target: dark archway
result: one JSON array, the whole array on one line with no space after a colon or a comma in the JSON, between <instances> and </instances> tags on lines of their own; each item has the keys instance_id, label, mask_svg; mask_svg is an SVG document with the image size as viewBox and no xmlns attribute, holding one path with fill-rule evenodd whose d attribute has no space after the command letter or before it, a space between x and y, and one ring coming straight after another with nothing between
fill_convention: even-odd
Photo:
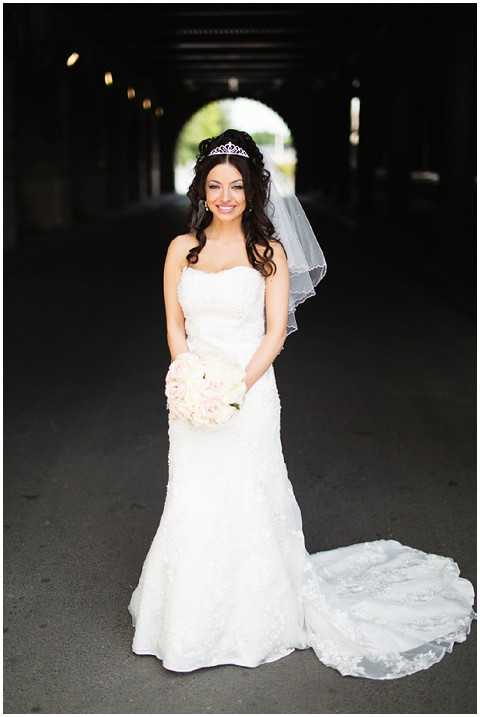
<instances>
[{"instance_id":1,"label":"dark archway","mask_svg":"<svg viewBox=\"0 0 480 717\"><path fill-rule=\"evenodd\" d=\"M295 191L300 192L316 188L315 182L316 174L313 170L312 161L312 137L313 127L310 112L304 112L305 94L301 95L300 88L298 101L289 101L282 102L279 93L270 93L265 97L247 97L253 101L257 101L277 114L285 123L289 129L294 142L296 156ZM162 118L161 131L161 152L162 192L175 192L175 153L180 132L187 122L209 102L235 99L232 95L222 92L217 95L206 98L183 96L182 100L176 102L174 111ZM313 107L314 102L311 96Z\"/></svg>"},{"instance_id":2,"label":"dark archway","mask_svg":"<svg viewBox=\"0 0 480 717\"><path fill-rule=\"evenodd\" d=\"M175 191L180 194L185 194L191 181L199 141L205 137L214 135L229 127L249 132L257 143L263 155L271 160L271 164L275 169L275 180L280 191L284 194L295 193L295 178L297 167L297 154L291 130L280 114L266 103L244 96L234 98L230 97L207 102L188 119L179 132L176 139L173 158Z\"/></svg>"}]
</instances>

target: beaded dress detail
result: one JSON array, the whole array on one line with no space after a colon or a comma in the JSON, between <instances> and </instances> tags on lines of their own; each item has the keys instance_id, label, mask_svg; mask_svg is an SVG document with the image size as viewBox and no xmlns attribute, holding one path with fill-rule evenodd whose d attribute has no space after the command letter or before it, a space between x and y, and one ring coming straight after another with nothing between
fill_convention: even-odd
<instances>
[{"instance_id":1,"label":"beaded dress detail","mask_svg":"<svg viewBox=\"0 0 480 717\"><path fill-rule=\"evenodd\" d=\"M156 656L166 669L183 672L223 663L252 667L282 658L297 649L312 648L320 661L346 675L376 679L393 679L426 669L452 651L455 642L464 642L477 615L472 608L475 596L472 583L459 575L459 568L452 558L424 552L389 539L365 542L309 554L305 547L301 514L286 467L281 442L281 406L273 364L248 391L240 412L214 430L192 426L181 420L169 420L168 486L163 512L128 607L134 629L132 649L135 654ZM178 282L177 295L185 316L188 349L197 353L217 351L245 366L265 334L265 280L254 267L240 266L213 273L185 267Z\"/></svg>"}]
</instances>

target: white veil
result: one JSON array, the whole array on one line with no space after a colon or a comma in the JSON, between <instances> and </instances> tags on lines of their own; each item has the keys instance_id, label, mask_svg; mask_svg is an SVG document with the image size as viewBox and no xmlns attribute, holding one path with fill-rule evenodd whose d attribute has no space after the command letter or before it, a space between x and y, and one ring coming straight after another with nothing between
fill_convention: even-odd
<instances>
[{"instance_id":1,"label":"white veil","mask_svg":"<svg viewBox=\"0 0 480 717\"><path fill-rule=\"evenodd\" d=\"M300 202L295 194L281 195L275 183L274 178L278 173L270 157L265 152L264 157L264 166L271 172L270 193L270 200L267 204L266 211L275 228L277 236L285 247L288 259L289 277L290 281L288 315L287 336L298 329L295 317L296 307L307 299L315 295L315 287L326 274L327 263L311 226Z\"/></svg>"}]
</instances>

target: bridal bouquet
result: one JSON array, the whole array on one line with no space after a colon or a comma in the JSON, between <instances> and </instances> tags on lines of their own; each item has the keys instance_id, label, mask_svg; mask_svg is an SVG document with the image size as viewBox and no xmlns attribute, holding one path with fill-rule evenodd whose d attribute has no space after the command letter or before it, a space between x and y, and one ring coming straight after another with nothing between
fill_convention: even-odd
<instances>
[{"instance_id":1,"label":"bridal bouquet","mask_svg":"<svg viewBox=\"0 0 480 717\"><path fill-rule=\"evenodd\" d=\"M246 395L245 370L238 364L230 361L221 355L211 354L200 357L192 351L180 353L170 365L166 376L165 393L167 397L167 407L172 419L183 419L195 426L212 427L225 423L240 409Z\"/></svg>"}]
</instances>

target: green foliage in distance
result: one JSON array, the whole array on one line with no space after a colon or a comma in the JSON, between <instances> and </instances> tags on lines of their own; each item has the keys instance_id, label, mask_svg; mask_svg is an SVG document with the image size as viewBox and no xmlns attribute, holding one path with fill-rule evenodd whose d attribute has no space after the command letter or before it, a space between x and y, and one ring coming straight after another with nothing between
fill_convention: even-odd
<instances>
[{"instance_id":1,"label":"green foliage in distance","mask_svg":"<svg viewBox=\"0 0 480 717\"><path fill-rule=\"evenodd\" d=\"M294 178L295 175L296 163L285 164L275 163L277 169L285 175Z\"/></svg>"},{"instance_id":2,"label":"green foliage in distance","mask_svg":"<svg viewBox=\"0 0 480 717\"><path fill-rule=\"evenodd\" d=\"M255 142L260 146L273 146L275 142L275 134L271 132L263 131L258 132L250 133ZM284 140L284 147L288 148L293 146L293 143L291 135L288 135Z\"/></svg>"},{"instance_id":3,"label":"green foliage in distance","mask_svg":"<svg viewBox=\"0 0 480 717\"><path fill-rule=\"evenodd\" d=\"M199 142L206 138L216 136L230 127L228 114L219 102L215 101L210 103L195 113L185 125L180 133L177 144L175 160L175 164L182 165L195 161L197 155Z\"/></svg>"},{"instance_id":4,"label":"green foliage in distance","mask_svg":"<svg viewBox=\"0 0 480 717\"><path fill-rule=\"evenodd\" d=\"M274 133L269 132L265 131L261 131L259 132L255 132L251 133L251 137L258 145L263 146L269 146L274 145L275 137Z\"/></svg>"}]
</instances>

